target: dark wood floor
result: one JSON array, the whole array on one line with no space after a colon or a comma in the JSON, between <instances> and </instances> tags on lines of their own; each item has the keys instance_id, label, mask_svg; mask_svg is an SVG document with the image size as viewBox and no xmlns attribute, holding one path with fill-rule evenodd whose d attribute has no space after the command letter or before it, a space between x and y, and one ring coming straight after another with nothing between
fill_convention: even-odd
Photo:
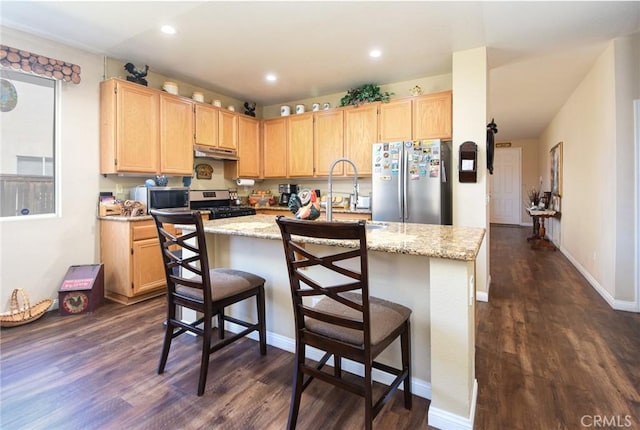
<instances>
[{"instance_id":1,"label":"dark wood floor","mask_svg":"<svg viewBox=\"0 0 640 430\"><path fill-rule=\"evenodd\" d=\"M477 312L476 369L479 389L475 429L525 429L640 428L640 314L612 310L609 306L559 251L532 250L524 243L531 229L492 226L491 243L491 270L492 280L489 303L479 303ZM609 425L592 425L605 422L605 416ZM611 426L613 416L617 422Z\"/></svg>"},{"instance_id":2,"label":"dark wood floor","mask_svg":"<svg viewBox=\"0 0 640 430\"><path fill-rule=\"evenodd\" d=\"M164 374L155 374L163 330L164 299L159 298L129 307L108 303L92 314L62 318L52 311L34 324L0 331L0 429L283 429L287 423L293 355L269 346L267 357L260 357L256 341L244 340L213 356L205 396L196 397L199 346L195 338L177 339ZM594 422L587 417L617 417L621 425L629 415L632 428L640 429L640 315L613 311L559 252L531 251L524 241L530 229L494 226L491 234L492 282L490 303L479 303L476 369L479 388L475 429L578 429ZM352 429L363 428L362 399L318 382L310 386L303 396L298 429ZM401 394L395 396L373 423L377 429L426 429L428 401L415 397L412 412L403 408Z\"/></svg>"}]
</instances>

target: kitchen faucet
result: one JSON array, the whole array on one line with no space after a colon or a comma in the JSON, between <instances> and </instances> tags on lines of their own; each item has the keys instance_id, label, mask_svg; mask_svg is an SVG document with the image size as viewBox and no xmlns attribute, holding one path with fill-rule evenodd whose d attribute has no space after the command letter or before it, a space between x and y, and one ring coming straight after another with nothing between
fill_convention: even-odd
<instances>
[{"instance_id":1,"label":"kitchen faucet","mask_svg":"<svg viewBox=\"0 0 640 430\"><path fill-rule=\"evenodd\" d=\"M354 180L353 187L354 185L353 200L351 203L352 207L355 207L358 197L358 192L359 188L358 181L358 173L357 168L354 162L347 158L339 158L332 163L330 167L329 177L328 182L328 190L326 202L326 221L331 223L332 219L332 181L333 171L336 165L340 162L344 162L349 163L353 167L354 173Z\"/></svg>"}]
</instances>

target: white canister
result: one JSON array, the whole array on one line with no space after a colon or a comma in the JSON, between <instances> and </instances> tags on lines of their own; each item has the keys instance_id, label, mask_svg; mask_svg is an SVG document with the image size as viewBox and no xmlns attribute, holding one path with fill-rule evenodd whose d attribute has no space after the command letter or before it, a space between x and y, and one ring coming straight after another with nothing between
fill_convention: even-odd
<instances>
[{"instance_id":1,"label":"white canister","mask_svg":"<svg viewBox=\"0 0 640 430\"><path fill-rule=\"evenodd\" d=\"M296 106L296 114L301 114L305 112L305 106L303 104L299 104L297 105Z\"/></svg>"},{"instance_id":2,"label":"white canister","mask_svg":"<svg viewBox=\"0 0 640 430\"><path fill-rule=\"evenodd\" d=\"M327 110L330 109L331 106L330 103L326 102L323 105L323 110Z\"/></svg>"},{"instance_id":3,"label":"white canister","mask_svg":"<svg viewBox=\"0 0 640 430\"><path fill-rule=\"evenodd\" d=\"M320 109L320 104L318 103L313 103L312 106L312 111L319 111Z\"/></svg>"},{"instance_id":4,"label":"white canister","mask_svg":"<svg viewBox=\"0 0 640 430\"><path fill-rule=\"evenodd\" d=\"M176 83L174 82L169 81L165 81L163 85L162 89L168 93L173 95L177 95L178 93L178 87Z\"/></svg>"},{"instance_id":5,"label":"white canister","mask_svg":"<svg viewBox=\"0 0 640 430\"><path fill-rule=\"evenodd\" d=\"M233 105L229 105L228 108L229 111L235 111L235 107Z\"/></svg>"},{"instance_id":6,"label":"white canister","mask_svg":"<svg viewBox=\"0 0 640 430\"><path fill-rule=\"evenodd\" d=\"M216 107L221 107L222 105L220 100L216 99L217 100L213 100L212 104Z\"/></svg>"},{"instance_id":7,"label":"white canister","mask_svg":"<svg viewBox=\"0 0 640 430\"><path fill-rule=\"evenodd\" d=\"M192 95L192 99L195 101L200 102L204 102L204 97L203 93L199 92L194 92Z\"/></svg>"},{"instance_id":8,"label":"white canister","mask_svg":"<svg viewBox=\"0 0 640 430\"><path fill-rule=\"evenodd\" d=\"M291 111L291 110L289 106L281 106L280 110L281 116L286 116L290 115Z\"/></svg>"}]
</instances>

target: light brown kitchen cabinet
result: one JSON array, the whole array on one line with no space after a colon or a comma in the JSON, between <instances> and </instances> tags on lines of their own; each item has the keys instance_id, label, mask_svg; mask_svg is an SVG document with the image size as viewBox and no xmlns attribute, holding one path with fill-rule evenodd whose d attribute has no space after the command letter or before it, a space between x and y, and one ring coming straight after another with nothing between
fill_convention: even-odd
<instances>
[{"instance_id":1,"label":"light brown kitchen cabinet","mask_svg":"<svg viewBox=\"0 0 640 430\"><path fill-rule=\"evenodd\" d=\"M223 149L232 150L237 150L238 144L238 115L234 112L220 109L218 117L218 146Z\"/></svg>"},{"instance_id":2,"label":"light brown kitchen cabinet","mask_svg":"<svg viewBox=\"0 0 640 430\"><path fill-rule=\"evenodd\" d=\"M115 79L111 79L100 83L101 100L100 137L101 156L100 161L100 173L106 174L113 173L157 173L159 169L159 92L137 84Z\"/></svg>"},{"instance_id":3,"label":"light brown kitchen cabinet","mask_svg":"<svg viewBox=\"0 0 640 430\"><path fill-rule=\"evenodd\" d=\"M378 142L378 113L379 103L377 102L344 109L345 123L345 156L355 163L359 175L371 175L372 169L372 162L371 156L373 143ZM353 175L353 170L350 165L346 165L346 169L347 175Z\"/></svg>"},{"instance_id":4,"label":"light brown kitchen cabinet","mask_svg":"<svg viewBox=\"0 0 640 430\"><path fill-rule=\"evenodd\" d=\"M314 121L313 112L286 117L288 123L287 130L287 151L288 157L287 171L289 177L311 177L314 173Z\"/></svg>"},{"instance_id":5,"label":"light brown kitchen cabinet","mask_svg":"<svg viewBox=\"0 0 640 430\"><path fill-rule=\"evenodd\" d=\"M445 91L443 92L429 94L417 97L413 101L413 139L451 139L452 135L452 91Z\"/></svg>"},{"instance_id":6,"label":"light brown kitchen cabinet","mask_svg":"<svg viewBox=\"0 0 640 430\"><path fill-rule=\"evenodd\" d=\"M387 103L380 103L379 108L380 112L379 117L380 142L386 142L408 140L412 139L412 98L405 98L391 101Z\"/></svg>"},{"instance_id":7,"label":"light brown kitchen cabinet","mask_svg":"<svg viewBox=\"0 0 640 430\"><path fill-rule=\"evenodd\" d=\"M287 124L285 116L278 118L265 120L263 123L262 149L263 157L263 174L264 178L287 178Z\"/></svg>"},{"instance_id":8,"label":"light brown kitchen cabinet","mask_svg":"<svg viewBox=\"0 0 640 430\"><path fill-rule=\"evenodd\" d=\"M100 83L101 98L100 143L101 150L100 173L143 173L185 175L191 175L193 168L193 104L191 100L171 95L133 83L113 78Z\"/></svg>"},{"instance_id":9,"label":"light brown kitchen cabinet","mask_svg":"<svg viewBox=\"0 0 640 430\"><path fill-rule=\"evenodd\" d=\"M183 98L166 94L160 94L160 172L164 174L170 174L191 176L193 171L193 137L194 117L193 102Z\"/></svg>"},{"instance_id":10,"label":"light brown kitchen cabinet","mask_svg":"<svg viewBox=\"0 0 640 430\"><path fill-rule=\"evenodd\" d=\"M195 144L216 148L218 147L218 109L212 106L196 103L195 106Z\"/></svg>"},{"instance_id":11,"label":"light brown kitchen cabinet","mask_svg":"<svg viewBox=\"0 0 640 430\"><path fill-rule=\"evenodd\" d=\"M113 301L127 305L139 302L165 293L166 282L163 263L156 228L153 220L129 221L122 221L100 220L100 251L101 261L104 265L105 287L105 297Z\"/></svg>"},{"instance_id":12,"label":"light brown kitchen cabinet","mask_svg":"<svg viewBox=\"0 0 640 430\"><path fill-rule=\"evenodd\" d=\"M237 173L236 178L259 178L261 174L260 127L260 123L257 119L239 114L238 119L238 155L239 159L236 163L237 167ZM232 162L225 162L225 170L227 164Z\"/></svg>"},{"instance_id":13,"label":"light brown kitchen cabinet","mask_svg":"<svg viewBox=\"0 0 640 430\"><path fill-rule=\"evenodd\" d=\"M313 113L315 117L314 130L314 168L315 176L329 176L329 166L337 159L344 157L344 110L327 110ZM344 163L340 163L335 168L334 175L344 175Z\"/></svg>"}]
</instances>

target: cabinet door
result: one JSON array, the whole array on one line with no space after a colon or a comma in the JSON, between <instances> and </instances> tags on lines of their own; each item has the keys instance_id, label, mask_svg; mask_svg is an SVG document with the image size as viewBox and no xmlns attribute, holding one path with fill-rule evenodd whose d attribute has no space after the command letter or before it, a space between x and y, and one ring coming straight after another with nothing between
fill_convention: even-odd
<instances>
[{"instance_id":1,"label":"cabinet door","mask_svg":"<svg viewBox=\"0 0 640 430\"><path fill-rule=\"evenodd\" d=\"M218 147L218 109L206 105L196 104L195 107L195 144L213 147Z\"/></svg>"},{"instance_id":2,"label":"cabinet door","mask_svg":"<svg viewBox=\"0 0 640 430\"><path fill-rule=\"evenodd\" d=\"M352 108L348 108L344 110L345 120L345 156L356 164L359 175L370 175L372 170L372 145L378 140L378 107L379 103L371 103ZM347 164L347 174L352 176L353 170L351 166Z\"/></svg>"},{"instance_id":3,"label":"cabinet door","mask_svg":"<svg viewBox=\"0 0 640 430\"><path fill-rule=\"evenodd\" d=\"M193 115L193 102L186 99L169 95L162 95L160 99L160 152L160 173L167 174L191 175L193 170L193 128L194 124Z\"/></svg>"},{"instance_id":4,"label":"cabinet door","mask_svg":"<svg viewBox=\"0 0 640 430\"><path fill-rule=\"evenodd\" d=\"M238 142L238 114L230 111L219 110L218 117L219 121L218 128L218 144L220 148L232 150L237 150Z\"/></svg>"},{"instance_id":5,"label":"cabinet door","mask_svg":"<svg viewBox=\"0 0 640 430\"><path fill-rule=\"evenodd\" d=\"M238 177L243 177L256 178L260 176L260 158L259 120L245 116L238 116L238 134L239 138L238 147Z\"/></svg>"},{"instance_id":6,"label":"cabinet door","mask_svg":"<svg viewBox=\"0 0 640 430\"><path fill-rule=\"evenodd\" d=\"M263 124L263 176L266 178L285 178L287 175L287 124L284 117L271 120L265 120Z\"/></svg>"},{"instance_id":7,"label":"cabinet door","mask_svg":"<svg viewBox=\"0 0 640 430\"><path fill-rule=\"evenodd\" d=\"M448 91L422 96L414 99L413 114L413 139L450 139L452 136L452 91Z\"/></svg>"},{"instance_id":8,"label":"cabinet door","mask_svg":"<svg viewBox=\"0 0 640 430\"><path fill-rule=\"evenodd\" d=\"M329 176L329 166L337 159L344 157L344 110L330 110L315 113L314 136L314 152L315 176ZM339 163L334 170L334 175L343 175L345 163Z\"/></svg>"},{"instance_id":9,"label":"cabinet door","mask_svg":"<svg viewBox=\"0 0 640 430\"><path fill-rule=\"evenodd\" d=\"M412 99L403 99L380 104L379 126L380 128L380 142L386 142L408 140L412 139Z\"/></svg>"},{"instance_id":10,"label":"cabinet door","mask_svg":"<svg viewBox=\"0 0 640 430\"><path fill-rule=\"evenodd\" d=\"M314 155L313 134L313 113L308 113L288 117L288 137L287 141L288 145L288 163L287 170L290 177L309 177L313 176Z\"/></svg>"},{"instance_id":11,"label":"cabinet door","mask_svg":"<svg viewBox=\"0 0 640 430\"><path fill-rule=\"evenodd\" d=\"M133 295L138 295L162 288L166 285L166 281L163 262L158 238L151 238L132 242L132 271Z\"/></svg>"},{"instance_id":12,"label":"cabinet door","mask_svg":"<svg viewBox=\"0 0 640 430\"><path fill-rule=\"evenodd\" d=\"M115 172L157 173L159 166L158 136L159 124L159 96L157 92L140 85L117 82L116 87L116 147Z\"/></svg>"}]
</instances>

